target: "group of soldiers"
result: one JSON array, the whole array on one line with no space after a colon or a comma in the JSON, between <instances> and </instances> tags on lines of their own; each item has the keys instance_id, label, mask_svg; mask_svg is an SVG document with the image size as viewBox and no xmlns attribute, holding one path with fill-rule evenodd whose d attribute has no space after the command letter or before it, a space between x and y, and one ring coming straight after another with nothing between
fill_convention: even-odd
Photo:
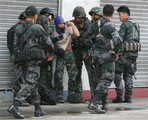
<instances>
[{"instance_id":1,"label":"group of soldiers","mask_svg":"<svg viewBox=\"0 0 148 120\"><path fill-rule=\"evenodd\" d=\"M133 76L137 70L136 61L138 54L141 48L139 41L140 41L140 32L139 25L134 22L130 17L130 9L126 6L120 6L117 10L119 18L122 23L118 32L112 21L114 11L114 7L108 3L102 9L99 7L94 7L88 12L91 17L91 21L87 18L85 10L82 6L75 7L72 15L75 19L65 22L62 16L55 16L50 8L44 8L40 11L40 15L38 17L38 11L36 7L32 5L27 7L24 12L20 15L19 19L22 21L17 24L14 33L13 52L10 52L11 59L14 63L16 67L16 78L21 81L19 87L14 87L15 91L14 99L12 105L7 110L19 119L23 119L24 115L20 111L18 107L22 104L24 100L30 99L32 104L35 106L35 111L34 116L38 117L40 116L44 116L45 114L40 105L41 101L38 91L38 86L41 82L49 88L54 87L56 91L57 99L59 103L64 103L63 90L63 86L62 82L64 71L64 66L66 66L69 78L68 83L68 92L67 101L73 103L79 103L83 102L82 93L82 81L81 76L83 63L85 64L88 75L92 96L88 106L88 108L100 114L106 113L108 109L108 89L112 82L114 81L116 87L117 97L111 102L115 103L124 102L131 103L133 80ZM51 23L54 19L55 27L55 35L52 34ZM122 75L123 73L123 79L125 83L125 94L123 94ZM46 73L46 80L42 80L42 73L45 69Z\"/></svg>"}]
</instances>

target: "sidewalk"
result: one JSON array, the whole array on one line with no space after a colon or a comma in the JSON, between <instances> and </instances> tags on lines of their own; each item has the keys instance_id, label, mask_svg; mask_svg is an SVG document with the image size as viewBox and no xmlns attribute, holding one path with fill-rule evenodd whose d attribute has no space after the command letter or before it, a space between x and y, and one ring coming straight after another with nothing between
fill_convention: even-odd
<instances>
[{"instance_id":1,"label":"sidewalk","mask_svg":"<svg viewBox=\"0 0 148 120\"><path fill-rule=\"evenodd\" d=\"M25 107L20 107L20 110L24 113L25 117L25 119L23 120L112 120L124 120L128 119L133 120L146 120L148 117L148 98L136 98L138 99L133 99L133 102L131 103L121 103L117 104L113 103L109 103L109 111L105 114L96 114L95 112L88 109L87 108L88 103L76 104L72 104L66 103L62 104L58 104L55 106L46 105L42 106L43 110L45 110L46 114L45 116L41 117L34 117L34 108L33 106ZM10 101L4 102L5 101L0 101L0 120L4 119L7 120L16 120L13 116L6 111L6 110L11 103Z\"/></svg>"}]
</instances>

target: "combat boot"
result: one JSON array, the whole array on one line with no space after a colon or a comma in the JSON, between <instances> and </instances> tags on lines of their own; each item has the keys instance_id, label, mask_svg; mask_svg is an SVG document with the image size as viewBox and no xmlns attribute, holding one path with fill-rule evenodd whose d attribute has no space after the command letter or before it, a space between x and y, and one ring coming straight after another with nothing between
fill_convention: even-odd
<instances>
[{"instance_id":1,"label":"combat boot","mask_svg":"<svg viewBox=\"0 0 148 120\"><path fill-rule=\"evenodd\" d=\"M106 99L104 100L102 100L102 110L105 110L107 113L108 109L108 100Z\"/></svg>"},{"instance_id":2,"label":"combat boot","mask_svg":"<svg viewBox=\"0 0 148 120\"><path fill-rule=\"evenodd\" d=\"M64 103L64 99L63 96L60 95L58 98L58 103Z\"/></svg>"},{"instance_id":3,"label":"combat boot","mask_svg":"<svg viewBox=\"0 0 148 120\"><path fill-rule=\"evenodd\" d=\"M125 99L124 102L127 103L132 103L132 100L130 99Z\"/></svg>"},{"instance_id":4,"label":"combat boot","mask_svg":"<svg viewBox=\"0 0 148 120\"><path fill-rule=\"evenodd\" d=\"M16 106L18 105L13 105L13 104L6 110L10 113L12 113L15 118L20 119L24 119L24 115L22 115L18 107Z\"/></svg>"},{"instance_id":5,"label":"combat boot","mask_svg":"<svg viewBox=\"0 0 148 120\"><path fill-rule=\"evenodd\" d=\"M129 95L130 96L125 96L125 98L124 102L127 103L132 103L131 96Z\"/></svg>"},{"instance_id":6,"label":"combat boot","mask_svg":"<svg viewBox=\"0 0 148 120\"><path fill-rule=\"evenodd\" d=\"M118 95L116 98L111 101L114 103L123 103L124 101L122 97L118 97Z\"/></svg>"},{"instance_id":7,"label":"combat boot","mask_svg":"<svg viewBox=\"0 0 148 120\"><path fill-rule=\"evenodd\" d=\"M41 104L36 104L35 107L35 111L34 116L37 117L44 116L45 114L45 113L42 109L40 105Z\"/></svg>"},{"instance_id":8,"label":"combat boot","mask_svg":"<svg viewBox=\"0 0 148 120\"><path fill-rule=\"evenodd\" d=\"M101 109L100 106L99 104L98 106L98 104L94 102L90 102L88 106L88 107L90 110L94 110L96 112L100 114L104 114L106 111Z\"/></svg>"}]
</instances>

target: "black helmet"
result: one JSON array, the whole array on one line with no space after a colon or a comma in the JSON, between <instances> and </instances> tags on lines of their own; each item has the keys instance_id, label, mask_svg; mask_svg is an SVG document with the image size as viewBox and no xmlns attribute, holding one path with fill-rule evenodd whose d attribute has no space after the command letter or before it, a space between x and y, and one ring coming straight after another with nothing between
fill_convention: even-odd
<instances>
[{"instance_id":1,"label":"black helmet","mask_svg":"<svg viewBox=\"0 0 148 120\"><path fill-rule=\"evenodd\" d=\"M54 15L53 11L49 8L45 8L41 9L40 13L41 15L47 13L50 15L52 15L52 16L54 20Z\"/></svg>"},{"instance_id":2,"label":"black helmet","mask_svg":"<svg viewBox=\"0 0 148 120\"><path fill-rule=\"evenodd\" d=\"M38 14L38 10L37 9L34 5L31 5L27 7L25 11L25 13L26 17L30 16L34 16L34 15Z\"/></svg>"},{"instance_id":3,"label":"black helmet","mask_svg":"<svg viewBox=\"0 0 148 120\"><path fill-rule=\"evenodd\" d=\"M18 19L21 20L25 20L26 16L25 12L23 12L19 15Z\"/></svg>"},{"instance_id":4,"label":"black helmet","mask_svg":"<svg viewBox=\"0 0 148 120\"><path fill-rule=\"evenodd\" d=\"M79 6L75 7L75 9L73 11L73 17L86 17L86 13L83 7Z\"/></svg>"}]
</instances>

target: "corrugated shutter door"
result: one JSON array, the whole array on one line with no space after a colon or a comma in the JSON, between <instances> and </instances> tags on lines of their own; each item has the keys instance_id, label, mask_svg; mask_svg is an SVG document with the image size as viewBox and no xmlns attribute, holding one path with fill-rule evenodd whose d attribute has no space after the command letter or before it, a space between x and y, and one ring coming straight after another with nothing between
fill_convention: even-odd
<instances>
[{"instance_id":1,"label":"corrugated shutter door","mask_svg":"<svg viewBox=\"0 0 148 120\"><path fill-rule=\"evenodd\" d=\"M10 63L9 58L9 53L7 48L7 44L6 35L8 29L14 24L18 22L18 19L17 19L21 12L23 12L27 6L31 5L35 5L38 9L39 10L43 8L44 7L48 7L52 9L55 14L57 14L58 4L58 0L0 0L0 90L8 88L8 82L12 79L14 75L9 73L13 68L14 67L12 63Z\"/></svg>"},{"instance_id":2,"label":"corrugated shutter door","mask_svg":"<svg viewBox=\"0 0 148 120\"><path fill-rule=\"evenodd\" d=\"M122 5L125 5L129 7L131 11L131 18L132 18L137 22L140 24L141 32L141 39L142 49L139 53L139 56L137 62L138 69L135 76L136 76L137 80L134 80L134 87L148 87L148 40L148 34L147 36L148 30L148 9L147 11L148 2L144 0L135 0L137 1L129 0L101 0L101 2L100 6L102 7L106 4L112 4L115 8L115 13L113 21L118 28L121 23L118 18L118 15L116 11L117 8Z\"/></svg>"}]
</instances>

